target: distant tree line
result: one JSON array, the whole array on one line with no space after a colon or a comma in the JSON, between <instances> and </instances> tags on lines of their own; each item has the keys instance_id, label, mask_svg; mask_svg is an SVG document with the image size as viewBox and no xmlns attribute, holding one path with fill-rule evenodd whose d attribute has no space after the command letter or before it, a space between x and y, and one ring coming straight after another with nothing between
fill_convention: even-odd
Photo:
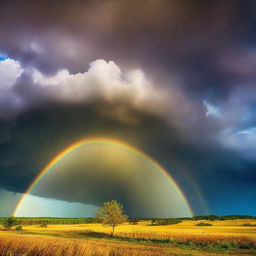
<instances>
[{"instance_id":1,"label":"distant tree line","mask_svg":"<svg viewBox=\"0 0 256 256\"><path fill-rule=\"evenodd\" d=\"M183 220L190 220L194 221L201 220L206 220L210 221L219 220L227 220L246 219L256 219L256 216L246 215L230 215L222 216L212 215L208 215L206 216L197 216L181 218L129 218L129 220L128 220L130 224L136 224L141 221L151 221L151 224L154 225L168 225L180 223Z\"/></svg>"},{"instance_id":2,"label":"distant tree line","mask_svg":"<svg viewBox=\"0 0 256 256\"><path fill-rule=\"evenodd\" d=\"M189 218L178 218L181 220L208 220L212 221L217 220L228 220L245 219L256 219L256 216L246 215L228 215L222 216L212 215L209 215L205 216L196 216Z\"/></svg>"},{"instance_id":3,"label":"distant tree line","mask_svg":"<svg viewBox=\"0 0 256 256\"><path fill-rule=\"evenodd\" d=\"M98 222L96 218L89 217L87 218L62 218L42 217L36 218L32 217L17 217L15 218L17 225L39 225L46 224L44 225L57 224L61 224L65 225L70 224L81 224L92 223L96 223ZM5 223L7 218L8 217L2 217L4 218L0 218L0 224Z\"/></svg>"},{"instance_id":4,"label":"distant tree line","mask_svg":"<svg viewBox=\"0 0 256 256\"><path fill-rule=\"evenodd\" d=\"M181 222L182 222L182 220L175 218L154 218L152 219L151 220L151 225L168 225L177 224Z\"/></svg>"},{"instance_id":5,"label":"distant tree line","mask_svg":"<svg viewBox=\"0 0 256 256\"><path fill-rule=\"evenodd\" d=\"M135 225L141 221L150 221L152 225L168 225L180 223L183 220L207 220L211 221L218 220L224 220L247 219L256 219L256 216L246 215L229 215L223 216L211 215L206 216L198 216L183 218L128 218L128 222ZM99 219L91 217L79 218L61 218L55 217L57 218L51 217L15 217L16 225L40 225L44 224L47 225L56 224L54 225L61 224L65 225L68 224L77 224L98 223ZM7 222L6 221L8 217L0 217L0 225L4 225L2 224Z\"/></svg>"}]
</instances>

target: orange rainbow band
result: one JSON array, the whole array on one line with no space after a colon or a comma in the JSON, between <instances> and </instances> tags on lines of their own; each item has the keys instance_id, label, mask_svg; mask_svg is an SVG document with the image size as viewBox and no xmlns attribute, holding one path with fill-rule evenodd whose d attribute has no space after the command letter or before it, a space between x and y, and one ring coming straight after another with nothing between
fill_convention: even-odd
<instances>
[{"instance_id":1,"label":"orange rainbow band","mask_svg":"<svg viewBox=\"0 0 256 256\"><path fill-rule=\"evenodd\" d=\"M184 194L176 182L164 167L163 167L155 160L145 153L134 147L126 143L119 140L110 138L102 137L95 137L91 138L86 138L78 141L72 144L66 148L55 157L41 170L39 174L30 185L22 196L17 204L12 216L16 216L24 201L31 191L43 177L58 161L66 156L66 155L82 146L86 145L95 144L105 144L117 147L123 149L132 153L145 160L155 167L161 171L166 178L172 182L175 187L175 190L181 195L182 199L188 207L190 212L191 216L193 216L193 211L186 198Z\"/></svg>"}]
</instances>

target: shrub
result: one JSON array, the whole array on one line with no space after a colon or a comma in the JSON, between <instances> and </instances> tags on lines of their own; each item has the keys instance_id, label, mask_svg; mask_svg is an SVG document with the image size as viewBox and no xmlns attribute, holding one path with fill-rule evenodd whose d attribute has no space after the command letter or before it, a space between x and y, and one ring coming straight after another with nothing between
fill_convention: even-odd
<instances>
[{"instance_id":1,"label":"shrub","mask_svg":"<svg viewBox=\"0 0 256 256\"><path fill-rule=\"evenodd\" d=\"M8 217L3 220L2 224L4 228L8 230L12 228L12 227L16 225L17 221L16 221L15 217L11 216L13 217Z\"/></svg>"},{"instance_id":2,"label":"shrub","mask_svg":"<svg viewBox=\"0 0 256 256\"><path fill-rule=\"evenodd\" d=\"M214 226L210 223L209 223L199 222L201 223L198 223L194 226Z\"/></svg>"},{"instance_id":3,"label":"shrub","mask_svg":"<svg viewBox=\"0 0 256 256\"><path fill-rule=\"evenodd\" d=\"M15 229L18 230L22 230L22 226L20 225L18 225L18 227L17 225Z\"/></svg>"},{"instance_id":4,"label":"shrub","mask_svg":"<svg viewBox=\"0 0 256 256\"><path fill-rule=\"evenodd\" d=\"M40 226L40 227L45 228L49 227L48 226L46 223L42 223Z\"/></svg>"},{"instance_id":5,"label":"shrub","mask_svg":"<svg viewBox=\"0 0 256 256\"><path fill-rule=\"evenodd\" d=\"M129 219L128 222L129 220L129 224L133 225L137 225L139 223L139 219Z\"/></svg>"},{"instance_id":6,"label":"shrub","mask_svg":"<svg viewBox=\"0 0 256 256\"><path fill-rule=\"evenodd\" d=\"M243 226L255 227L256 225L256 224L248 223L244 223Z\"/></svg>"},{"instance_id":7,"label":"shrub","mask_svg":"<svg viewBox=\"0 0 256 256\"><path fill-rule=\"evenodd\" d=\"M151 221L151 225L171 225L181 223L182 221L178 219L174 218L167 218L165 219L152 219Z\"/></svg>"}]
</instances>

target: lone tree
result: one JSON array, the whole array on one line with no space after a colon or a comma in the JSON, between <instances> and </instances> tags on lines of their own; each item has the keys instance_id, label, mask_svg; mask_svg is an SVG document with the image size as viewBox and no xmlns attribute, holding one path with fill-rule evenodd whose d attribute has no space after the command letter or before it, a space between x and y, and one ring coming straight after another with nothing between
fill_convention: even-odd
<instances>
[{"instance_id":1,"label":"lone tree","mask_svg":"<svg viewBox=\"0 0 256 256\"><path fill-rule=\"evenodd\" d=\"M101 223L104 225L113 227L112 228L112 236L114 235L114 231L116 226L125 222L128 218L128 216L124 214L123 206L117 201L115 200L110 200L112 201L108 201L104 202L103 207L97 211L99 212L96 213L96 217L99 221Z\"/></svg>"},{"instance_id":2,"label":"lone tree","mask_svg":"<svg viewBox=\"0 0 256 256\"><path fill-rule=\"evenodd\" d=\"M9 230L10 229L17 224L17 219L16 221L15 217L11 216L13 217L8 217L4 219L2 224L4 228Z\"/></svg>"}]
</instances>

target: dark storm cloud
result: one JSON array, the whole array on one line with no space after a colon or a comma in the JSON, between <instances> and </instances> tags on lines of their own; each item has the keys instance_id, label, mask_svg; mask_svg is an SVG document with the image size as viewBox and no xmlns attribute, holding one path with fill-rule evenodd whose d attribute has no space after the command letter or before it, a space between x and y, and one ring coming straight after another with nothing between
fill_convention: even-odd
<instances>
[{"instance_id":1,"label":"dark storm cloud","mask_svg":"<svg viewBox=\"0 0 256 256\"><path fill-rule=\"evenodd\" d=\"M255 14L255 1L221 0L212 1L196 0L100 1L12 1L0 2L0 52L16 61L0 62L0 163L1 187L11 191L23 192L45 164L66 146L83 137L101 135L120 138L144 150L158 160L169 170L185 191L193 205L198 205L198 214L203 212L188 176L191 175L207 198L212 212L219 210L216 199L229 186L233 189L237 184L237 180L241 180L241 191L250 183L255 180L254 163L256 139L255 78L254 65L256 61L254 36ZM90 72L90 64L99 59L112 60L115 65L103 61L104 71L111 67L109 72ZM141 70L146 79L138 86L141 76L137 72L130 81L127 77L128 71ZM142 100L137 98L141 88L147 94ZM126 83L130 89L124 92L119 92L118 86L125 87ZM36 82L33 76L35 69L38 75ZM238 200L242 201L245 196L242 192ZM11 74L2 81L5 74ZM16 74L14 81L9 80Z\"/></svg>"},{"instance_id":2,"label":"dark storm cloud","mask_svg":"<svg viewBox=\"0 0 256 256\"><path fill-rule=\"evenodd\" d=\"M234 82L241 73L239 66L249 44L251 39L250 35L255 7L252 1L221 1L207 2L199 0L189 1L185 0L135 1L60 1L4 1L0 13L1 23L0 32L2 36L0 43L0 50L19 61L25 66L32 66L48 74L55 74L58 70L66 68L72 73L87 71L89 63L99 58L113 60L125 68L142 68L153 78L157 81L159 87L168 86L171 77L177 80L177 86L193 97L208 98L215 102L226 100L234 88L239 87L240 83ZM240 64L244 67L253 62L253 57L244 64ZM233 52L241 52L240 56L234 56ZM234 72L230 75L229 69Z\"/></svg>"},{"instance_id":3,"label":"dark storm cloud","mask_svg":"<svg viewBox=\"0 0 256 256\"><path fill-rule=\"evenodd\" d=\"M14 209L17 204L20 197L20 194L15 193L11 192L1 189L0 190L0 203L1 207L0 216L8 216L12 215Z\"/></svg>"},{"instance_id":4,"label":"dark storm cloud","mask_svg":"<svg viewBox=\"0 0 256 256\"><path fill-rule=\"evenodd\" d=\"M49 104L39 106L18 116L13 124L8 124L3 133L6 139L0 144L1 160L1 187L11 191L23 192L26 188L33 180L41 169L56 155L67 146L76 141L82 138L90 136L105 136L120 139L138 147L154 157L166 167L179 182L190 195L194 195L193 187L191 187L190 180L186 180L187 170L175 165L173 160L181 162L181 157L188 158L190 152L185 152L186 148L186 137L174 127L170 127L170 125L160 117L154 116L133 110L132 113L139 121L138 123L124 123L103 114L99 109L99 105L106 109L110 109L117 108L117 105L112 105L101 102L95 102L92 104ZM106 195L112 195L111 189L104 188ZM95 195L99 189L95 186ZM202 207L199 202L198 210ZM94 197L93 201L99 203ZM72 186L68 187L72 192ZM49 197L54 196L49 193ZM197 151L196 155L201 153Z\"/></svg>"},{"instance_id":5,"label":"dark storm cloud","mask_svg":"<svg viewBox=\"0 0 256 256\"><path fill-rule=\"evenodd\" d=\"M6 125L2 124L2 139L1 148L2 166L7 168L6 178L11 175L16 175L19 171L21 178L32 180L36 175L40 169L64 148L74 142L84 137L93 136L105 136L123 139L135 145L149 147L151 143L147 142L147 138L152 139L152 152L154 145L154 141L165 139L165 135L170 132L169 126L160 118L137 112L134 113L141 122L128 125L103 115L98 110L99 104L103 107L112 109L114 106L98 102L90 105L72 104L49 104L40 106L21 115L11 124ZM21 185L19 192L24 189L20 180L17 185ZM2 175L6 174L2 170ZM5 182L3 178L3 187Z\"/></svg>"},{"instance_id":6,"label":"dark storm cloud","mask_svg":"<svg viewBox=\"0 0 256 256\"><path fill-rule=\"evenodd\" d=\"M174 127L170 127L168 123L161 118L152 116L145 114L136 112L136 116L141 121L137 124L133 124L127 125L102 115L98 110L98 106L103 103L99 102L91 105L62 105L51 104L47 106L43 105L18 117L13 125L9 125L4 133L10 135L1 145L0 150L1 154L1 187L11 191L19 192L23 192L36 176L41 169L56 155L67 146L76 141L84 137L93 136L104 136L118 138L138 147L152 156L165 166L182 187L188 196L192 205L197 206L194 211L200 213L205 212L194 189L193 185L187 175L189 174L196 183L203 191L209 188L204 186L204 181L199 177L219 177L220 180L229 173L232 177L241 175L241 170L234 170L234 166L237 166L238 160L232 163L234 155L230 155L224 151L216 152L216 144L209 146L209 140L201 142L195 140L189 141L185 135ZM112 186L109 191L105 186L104 191L105 195L113 195ZM93 202L99 204L96 198L91 198L89 203ZM99 187L95 185L95 194L98 194ZM73 190L70 184L68 192ZM105 104L104 107L113 107ZM248 171L247 176L250 175L251 171ZM49 197L55 196L48 193ZM125 196L125 192L122 198L124 200ZM223 174L221 170L226 170ZM80 197L76 200L81 200Z\"/></svg>"},{"instance_id":7,"label":"dark storm cloud","mask_svg":"<svg viewBox=\"0 0 256 256\"><path fill-rule=\"evenodd\" d=\"M156 77L160 87L169 83L168 75L175 77L180 81L179 86L184 87L191 95L211 98L215 101L219 98L225 99L236 84L230 82L230 77L227 73L223 73L223 64L227 70L232 65L227 63L230 58L226 56L228 52L245 51L250 41L250 30L255 7L252 1L221 1L207 2L200 0L189 1L185 0L135 1L120 1L113 0L109 1L16 1L6 1L2 3L1 23L0 32L2 36L0 44L0 49L11 57L17 59L25 65L31 65L48 74L54 74L57 70L66 68L73 73L86 71L89 63L99 58L115 61L125 67L137 67L149 70L149 74ZM238 58L232 62L240 62Z\"/></svg>"},{"instance_id":8,"label":"dark storm cloud","mask_svg":"<svg viewBox=\"0 0 256 256\"><path fill-rule=\"evenodd\" d=\"M28 65L32 65L46 72L53 72L61 68L65 67L74 72L83 71L85 65L98 58L112 59L127 65L150 66L170 70L180 68L191 73L192 78L196 67L206 69L211 68L211 63L220 50L231 47L235 41L239 41L247 32L246 26L248 19L247 13L249 1L224 1L218 0L210 3L201 0L189 1L185 0L135 1L119 1L115 0L105 1L50 1L6 1L1 9L1 34L4 35L1 41L1 48L14 58L19 60Z\"/></svg>"}]
</instances>

